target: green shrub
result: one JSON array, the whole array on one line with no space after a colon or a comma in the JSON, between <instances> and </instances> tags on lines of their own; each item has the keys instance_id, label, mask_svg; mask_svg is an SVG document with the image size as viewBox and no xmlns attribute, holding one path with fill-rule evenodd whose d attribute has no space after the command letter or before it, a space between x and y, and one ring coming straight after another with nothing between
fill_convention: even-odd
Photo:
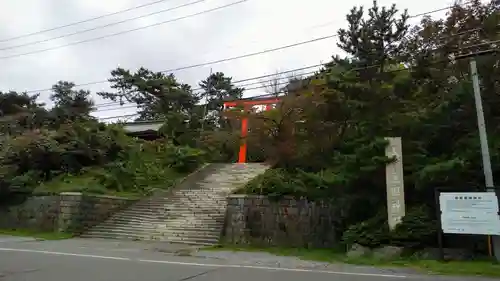
<instances>
[{"instance_id":1,"label":"green shrub","mask_svg":"<svg viewBox=\"0 0 500 281\"><path fill-rule=\"evenodd\" d=\"M385 211L372 218L350 226L347 229L343 234L342 241L348 246L355 244L359 244L365 246L373 248L385 245L401 246L407 248L418 248L433 245L436 236L437 226L435 219L433 219L430 210L425 206L420 206L409 209L399 225L398 224L394 230L390 231L387 222L387 215Z\"/></svg>"},{"instance_id":2,"label":"green shrub","mask_svg":"<svg viewBox=\"0 0 500 281\"><path fill-rule=\"evenodd\" d=\"M200 150L184 146L178 147L162 140L156 141L145 141L128 137L121 128L92 121L87 121L60 125L59 130L55 131L47 129L28 130L18 135L2 137L0 149L0 193L5 194L12 192L31 192L42 183L41 190L78 191L97 193L104 193L108 190L121 192L122 191L144 194L149 192L154 188L170 187L174 181L181 175L193 171L204 162L205 153Z\"/></svg>"},{"instance_id":3,"label":"green shrub","mask_svg":"<svg viewBox=\"0 0 500 281\"><path fill-rule=\"evenodd\" d=\"M382 213L374 217L356 224L349 226L342 236L342 241L347 247L354 245L352 244L357 244L368 247L373 248L389 244L390 240L390 234L386 218L387 214Z\"/></svg>"},{"instance_id":4,"label":"green shrub","mask_svg":"<svg viewBox=\"0 0 500 281\"><path fill-rule=\"evenodd\" d=\"M304 197L313 200L317 199L326 200L337 195L342 181L341 177L329 170L327 170L316 173L305 172L297 169L291 170L281 168L270 169L248 182L244 188L238 191L239 193L266 195L277 198L284 196L292 196L297 198Z\"/></svg>"},{"instance_id":5,"label":"green shrub","mask_svg":"<svg viewBox=\"0 0 500 281\"><path fill-rule=\"evenodd\" d=\"M395 245L400 246L415 248L423 247L432 245L436 238L437 232L437 221L433 218L432 213L427 206L417 206L419 207L410 208L406 213L402 220L391 233L391 243Z\"/></svg>"},{"instance_id":6,"label":"green shrub","mask_svg":"<svg viewBox=\"0 0 500 281\"><path fill-rule=\"evenodd\" d=\"M193 171L201 165L205 160L206 155L204 151L194 148L192 148L185 146L178 146L169 145L161 148L161 153L163 153L166 160L167 165L172 168L179 173L188 173Z\"/></svg>"},{"instance_id":7,"label":"green shrub","mask_svg":"<svg viewBox=\"0 0 500 281\"><path fill-rule=\"evenodd\" d=\"M131 144L132 139L126 136L120 129L110 126L106 126L93 121L62 124L57 131L46 129L27 130L20 134L2 137L0 151L0 188L4 193L11 189L18 191L29 191L42 182L50 180L62 174L78 174L86 167L102 165L116 160L123 151L127 151Z\"/></svg>"}]
</instances>

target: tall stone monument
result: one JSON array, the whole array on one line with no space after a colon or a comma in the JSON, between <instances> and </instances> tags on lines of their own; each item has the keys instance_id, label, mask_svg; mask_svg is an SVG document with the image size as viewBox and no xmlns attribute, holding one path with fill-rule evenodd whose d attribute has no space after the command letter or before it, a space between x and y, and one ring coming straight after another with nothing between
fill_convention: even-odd
<instances>
[{"instance_id":1,"label":"tall stone monument","mask_svg":"<svg viewBox=\"0 0 500 281\"><path fill-rule=\"evenodd\" d=\"M404 189L402 148L402 142L400 137L388 137L390 138L385 138L389 143L386 149L386 156L389 158L393 158L396 160L386 165L386 185L387 201L388 221L389 227L391 230L395 228L398 223L400 223L405 214L405 200Z\"/></svg>"}]
</instances>

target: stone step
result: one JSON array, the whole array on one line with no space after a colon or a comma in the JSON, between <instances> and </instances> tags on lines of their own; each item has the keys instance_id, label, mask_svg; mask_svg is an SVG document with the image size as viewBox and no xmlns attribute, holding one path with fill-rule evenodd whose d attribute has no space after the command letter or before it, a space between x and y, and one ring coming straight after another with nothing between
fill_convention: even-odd
<instances>
[{"instance_id":1,"label":"stone step","mask_svg":"<svg viewBox=\"0 0 500 281\"><path fill-rule=\"evenodd\" d=\"M197 199L193 198L189 198L189 195L185 195L187 196L182 196L177 198L173 198L171 202L167 205L178 204L188 204L188 203L201 205L202 206L216 206L223 205L227 204L227 199L219 200L210 199L204 198Z\"/></svg>"},{"instance_id":2,"label":"stone step","mask_svg":"<svg viewBox=\"0 0 500 281\"><path fill-rule=\"evenodd\" d=\"M182 203L189 202L200 203L206 205L214 205L223 204L228 201L226 197L214 199L216 198L195 197L193 195L187 194L185 195L178 195L171 200L166 206L176 203Z\"/></svg>"},{"instance_id":3,"label":"stone step","mask_svg":"<svg viewBox=\"0 0 500 281\"><path fill-rule=\"evenodd\" d=\"M162 214L163 213L148 214L148 215L140 213L138 213L131 211L127 211L129 212L119 212L112 215L111 217L113 217L120 218L118 217L127 218L135 218L148 220L149 219L153 219L159 217L157 216Z\"/></svg>"},{"instance_id":4,"label":"stone step","mask_svg":"<svg viewBox=\"0 0 500 281\"><path fill-rule=\"evenodd\" d=\"M199 215L201 214L194 215L191 213L169 213L171 214L166 214L164 217L159 219L160 222L177 221L181 220L184 221L196 221L205 222L212 221L223 222L225 217L224 214L218 215L215 214L211 215Z\"/></svg>"},{"instance_id":5,"label":"stone step","mask_svg":"<svg viewBox=\"0 0 500 281\"><path fill-rule=\"evenodd\" d=\"M221 237L221 233L194 233L174 232L161 232L158 236L168 237L169 239L173 239L194 240L203 240L208 239L212 240L219 241Z\"/></svg>"},{"instance_id":6,"label":"stone step","mask_svg":"<svg viewBox=\"0 0 500 281\"><path fill-rule=\"evenodd\" d=\"M204 210L224 210L227 208L227 204L216 204L212 205L204 204L199 204L188 202L190 203L180 203L172 204L165 208L165 210L185 209L186 208Z\"/></svg>"},{"instance_id":7,"label":"stone step","mask_svg":"<svg viewBox=\"0 0 500 281\"><path fill-rule=\"evenodd\" d=\"M93 229L85 233L88 234L105 234L128 235L143 236L148 235L155 231L152 229L148 230L132 229L125 228L121 229L111 228L102 228L98 229Z\"/></svg>"},{"instance_id":8,"label":"stone step","mask_svg":"<svg viewBox=\"0 0 500 281\"><path fill-rule=\"evenodd\" d=\"M190 216L204 216L208 215L220 217L218 216L224 216L226 212L225 210L210 210L186 209L182 209L180 210L170 210L166 211L163 217L166 217L171 215L176 216L174 215L180 214Z\"/></svg>"},{"instance_id":9,"label":"stone step","mask_svg":"<svg viewBox=\"0 0 500 281\"><path fill-rule=\"evenodd\" d=\"M158 228L183 228L181 227L190 228L216 228L223 227L223 224L215 223L190 223L174 222L171 222L159 225L158 224Z\"/></svg>"},{"instance_id":10,"label":"stone step","mask_svg":"<svg viewBox=\"0 0 500 281\"><path fill-rule=\"evenodd\" d=\"M140 231L136 230L118 229L94 229L89 232L86 232L85 235L109 235L124 236L122 235L131 236L135 236L142 237L150 235L155 232L153 231Z\"/></svg>"},{"instance_id":11,"label":"stone step","mask_svg":"<svg viewBox=\"0 0 500 281\"><path fill-rule=\"evenodd\" d=\"M193 217L198 216L202 217L213 216L218 217L225 216L225 212L221 211L205 211L191 210L188 209L184 210L166 211L163 217L164 218L170 216L175 216L180 215L185 216L189 216Z\"/></svg>"},{"instance_id":12,"label":"stone step","mask_svg":"<svg viewBox=\"0 0 500 281\"><path fill-rule=\"evenodd\" d=\"M202 219L204 218L190 217L177 217L169 216L171 217L167 217L160 222L161 225L165 225L186 224L200 224L215 225L219 225L224 223L224 218L218 218L220 219L214 218L208 218Z\"/></svg>"},{"instance_id":13,"label":"stone step","mask_svg":"<svg viewBox=\"0 0 500 281\"><path fill-rule=\"evenodd\" d=\"M154 195L151 197L145 198L142 200L137 201L136 203L149 203L160 202L168 199L170 196L172 192L173 191L171 191L166 194L160 194Z\"/></svg>"},{"instance_id":14,"label":"stone step","mask_svg":"<svg viewBox=\"0 0 500 281\"><path fill-rule=\"evenodd\" d=\"M219 202L211 201L206 199L200 200L188 200L184 198L178 198L173 201L164 207L168 208L170 206L196 206L204 208L215 208L225 206L227 205L227 200Z\"/></svg>"},{"instance_id":15,"label":"stone step","mask_svg":"<svg viewBox=\"0 0 500 281\"><path fill-rule=\"evenodd\" d=\"M210 194L212 195L200 194L199 192L193 191L191 192L180 192L173 194L171 198L170 199L171 201L180 199L191 200L197 199L198 200L204 200L211 199L208 202L222 201L226 200L227 195L230 195L225 193L219 195L212 193Z\"/></svg>"},{"instance_id":16,"label":"stone step","mask_svg":"<svg viewBox=\"0 0 500 281\"><path fill-rule=\"evenodd\" d=\"M131 212L138 213L146 215L150 215L152 213L156 212L156 211L161 208L140 207L132 206L131 207L122 211L122 212L126 213Z\"/></svg>"},{"instance_id":17,"label":"stone step","mask_svg":"<svg viewBox=\"0 0 500 281\"><path fill-rule=\"evenodd\" d=\"M182 227L172 227L172 226L167 229L174 231L195 231L193 232L199 231L203 232L204 231L212 231L210 232L217 231L222 231L222 228L220 227L186 227L188 226Z\"/></svg>"},{"instance_id":18,"label":"stone step","mask_svg":"<svg viewBox=\"0 0 500 281\"><path fill-rule=\"evenodd\" d=\"M135 204L130 208L139 209L148 208L155 209L162 208L167 206L170 204L170 200L165 202L164 202L146 203L139 203Z\"/></svg>"},{"instance_id":19,"label":"stone step","mask_svg":"<svg viewBox=\"0 0 500 281\"><path fill-rule=\"evenodd\" d=\"M153 224L158 223L163 221L164 220L158 217L152 218L145 218L130 216L122 216L118 215L114 217L109 218L101 224L142 224L146 223Z\"/></svg>"},{"instance_id":20,"label":"stone step","mask_svg":"<svg viewBox=\"0 0 500 281\"><path fill-rule=\"evenodd\" d=\"M157 230L164 231L164 230L169 231L179 231L198 232L220 232L222 231L223 225L207 225L203 226L189 225L180 226L168 225L162 224L164 225L156 225L155 227Z\"/></svg>"},{"instance_id":21,"label":"stone step","mask_svg":"<svg viewBox=\"0 0 500 281\"><path fill-rule=\"evenodd\" d=\"M228 194L214 196L214 198L210 198L210 197L205 195L201 195L195 192L191 192L187 193L179 193L173 194L171 198L165 203L173 203L178 201L176 200L184 200L188 201L195 200L199 201L200 200L205 200L205 202L210 203L214 203L217 201L224 201L228 198L227 197Z\"/></svg>"},{"instance_id":22,"label":"stone step","mask_svg":"<svg viewBox=\"0 0 500 281\"><path fill-rule=\"evenodd\" d=\"M92 228L91 232L92 231L120 231L124 230L125 231L138 231L136 232L144 231L146 232L155 230L156 229L156 225L146 225L148 226L140 225L119 225L121 224L111 225L102 224Z\"/></svg>"},{"instance_id":23,"label":"stone step","mask_svg":"<svg viewBox=\"0 0 500 281\"><path fill-rule=\"evenodd\" d=\"M227 204L226 202L219 204L206 204L199 202L177 202L177 203L169 205L169 207L164 208L166 209L185 208L207 209L215 209L215 210L219 209L223 209L227 208Z\"/></svg>"},{"instance_id":24,"label":"stone step","mask_svg":"<svg viewBox=\"0 0 500 281\"><path fill-rule=\"evenodd\" d=\"M130 210L126 212L119 212L112 215L111 217L133 218L139 218L144 220L148 220L153 219L164 213L165 212L159 212L147 214L135 212L135 211Z\"/></svg>"},{"instance_id":25,"label":"stone step","mask_svg":"<svg viewBox=\"0 0 500 281\"><path fill-rule=\"evenodd\" d=\"M93 228L83 236L118 239L139 240L157 240L196 245L211 245L218 244L224 223L227 206L227 196L234 190L265 171L268 167L262 164L249 163L251 164L213 164L209 167L202 169L199 174L185 181L175 190L156 193L155 197L140 201L125 210L114 215L103 223Z\"/></svg>"},{"instance_id":26,"label":"stone step","mask_svg":"<svg viewBox=\"0 0 500 281\"><path fill-rule=\"evenodd\" d=\"M224 210L227 208L227 204L216 204L212 205L202 204L198 204L190 202L187 202L179 204L179 203L169 205L169 206L164 209L167 210L184 209L188 208L190 209L207 210Z\"/></svg>"},{"instance_id":27,"label":"stone step","mask_svg":"<svg viewBox=\"0 0 500 281\"><path fill-rule=\"evenodd\" d=\"M225 207L227 204L227 202L221 203L208 203L207 200L203 201L183 201L177 200L174 202L170 203L163 206L145 206L141 207L135 206L127 211L131 212L136 211L137 213L141 212L148 213L153 213L162 212L168 209L179 207L194 207L206 209L213 209Z\"/></svg>"},{"instance_id":28,"label":"stone step","mask_svg":"<svg viewBox=\"0 0 500 281\"><path fill-rule=\"evenodd\" d=\"M202 238L190 238L172 237L164 236L159 238L160 241L167 241L173 243L179 243L197 245L205 245L209 246L219 244L220 239Z\"/></svg>"},{"instance_id":29,"label":"stone step","mask_svg":"<svg viewBox=\"0 0 500 281\"><path fill-rule=\"evenodd\" d=\"M85 238L97 238L108 239L129 240L154 240L149 236L145 235L129 234L106 233L102 232L103 233L86 233L80 236L80 237Z\"/></svg>"},{"instance_id":30,"label":"stone step","mask_svg":"<svg viewBox=\"0 0 500 281\"><path fill-rule=\"evenodd\" d=\"M220 196L224 194L226 194L232 190L237 186L240 186L233 183L225 185L221 185L220 183L207 182L205 183L201 183L195 187L183 189L180 189L173 191L171 195L187 193L195 193L200 195L201 196Z\"/></svg>"},{"instance_id":31,"label":"stone step","mask_svg":"<svg viewBox=\"0 0 500 281\"><path fill-rule=\"evenodd\" d=\"M218 218L210 218L190 217L186 217L178 216L180 217L166 216L162 221L163 224L174 223L178 223L176 222L183 223L208 223L217 224L224 223L225 219L226 218L222 216Z\"/></svg>"},{"instance_id":32,"label":"stone step","mask_svg":"<svg viewBox=\"0 0 500 281\"><path fill-rule=\"evenodd\" d=\"M213 246L219 244L218 242L214 243L215 242L200 242L190 241L174 240L170 240L166 239L163 237L159 238L158 237L158 241L165 242L167 242L175 244L183 244L191 246Z\"/></svg>"},{"instance_id":33,"label":"stone step","mask_svg":"<svg viewBox=\"0 0 500 281\"><path fill-rule=\"evenodd\" d=\"M181 198L178 198L173 201L164 207L167 207L173 205L195 205L201 207L214 207L223 206L227 205L227 200L215 201L216 200L204 199L188 199L185 197Z\"/></svg>"},{"instance_id":34,"label":"stone step","mask_svg":"<svg viewBox=\"0 0 500 281\"><path fill-rule=\"evenodd\" d=\"M220 239L222 233L218 232L198 232L186 231L182 232L168 231L158 231L155 233L157 233L161 236L176 237L193 238L197 239L199 238Z\"/></svg>"}]
</instances>

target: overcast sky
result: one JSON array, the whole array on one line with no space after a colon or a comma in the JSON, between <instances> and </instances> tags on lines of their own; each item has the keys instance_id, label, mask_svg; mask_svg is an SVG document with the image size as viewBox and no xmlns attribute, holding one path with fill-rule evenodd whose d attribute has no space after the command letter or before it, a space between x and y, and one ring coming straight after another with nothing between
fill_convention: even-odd
<instances>
[{"instance_id":1,"label":"overcast sky","mask_svg":"<svg viewBox=\"0 0 500 281\"><path fill-rule=\"evenodd\" d=\"M196 4L117 25L42 43L0 51L0 91L27 91L50 88L58 80L72 81L77 84L106 80L110 71L118 66L133 70L142 66L155 71L159 71L231 57L286 45L334 34L338 29L346 26L345 16L354 5L371 6L372 0L341 1L327 0L250 0L212 12L104 39L22 56L7 58L16 55L54 47L149 25L229 4L240 0L206 0ZM75 22L156 1L148 0L0 0L0 41L13 37ZM211 67L214 71L221 71L237 80L313 65L328 61L333 54L341 54L335 44L337 39L331 38L289 49L222 63L175 72L179 80L196 87L199 81L207 77ZM157 4L93 21L32 36L0 42L0 49L46 39L194 2L200 0L168 0ZM396 4L400 10L407 8L411 16L452 5L452 0L423 0L419 1L379 0L380 5ZM108 117L134 113L134 108L101 107L95 116ZM82 87L93 92L108 90L107 82ZM47 102L51 92L43 90L39 100ZM245 95L263 94L261 90L248 91ZM94 101L98 104L109 102L96 97ZM433 17L442 17L445 12L434 13ZM420 19L411 19L412 24Z\"/></svg>"}]
</instances>

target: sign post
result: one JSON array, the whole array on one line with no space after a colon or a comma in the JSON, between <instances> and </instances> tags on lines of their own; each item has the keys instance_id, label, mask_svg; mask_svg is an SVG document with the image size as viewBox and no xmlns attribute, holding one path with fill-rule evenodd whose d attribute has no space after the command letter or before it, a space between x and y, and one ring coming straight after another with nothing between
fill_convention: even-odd
<instances>
[{"instance_id":1,"label":"sign post","mask_svg":"<svg viewBox=\"0 0 500 281\"><path fill-rule=\"evenodd\" d=\"M439 197L439 201L441 213L441 224L443 233L452 234L468 234L491 235L500 235L500 227L499 206L497 196L495 192L442 192Z\"/></svg>"},{"instance_id":2,"label":"sign post","mask_svg":"<svg viewBox=\"0 0 500 281\"><path fill-rule=\"evenodd\" d=\"M386 187L387 199L388 221L389 227L391 230L395 228L397 224L399 224L405 215L405 203L403 171L402 159L402 142L400 137L385 138L389 143L386 149L386 156L389 158L395 158L395 162L389 163L386 167Z\"/></svg>"},{"instance_id":3,"label":"sign post","mask_svg":"<svg viewBox=\"0 0 500 281\"><path fill-rule=\"evenodd\" d=\"M485 192L440 192L438 197L437 203L439 206L439 220L440 230L438 235L442 259L444 257L443 252L442 234L453 234L486 235L496 237L500 234L500 212L497 192L493 191ZM488 250L491 251L490 247Z\"/></svg>"}]
</instances>

